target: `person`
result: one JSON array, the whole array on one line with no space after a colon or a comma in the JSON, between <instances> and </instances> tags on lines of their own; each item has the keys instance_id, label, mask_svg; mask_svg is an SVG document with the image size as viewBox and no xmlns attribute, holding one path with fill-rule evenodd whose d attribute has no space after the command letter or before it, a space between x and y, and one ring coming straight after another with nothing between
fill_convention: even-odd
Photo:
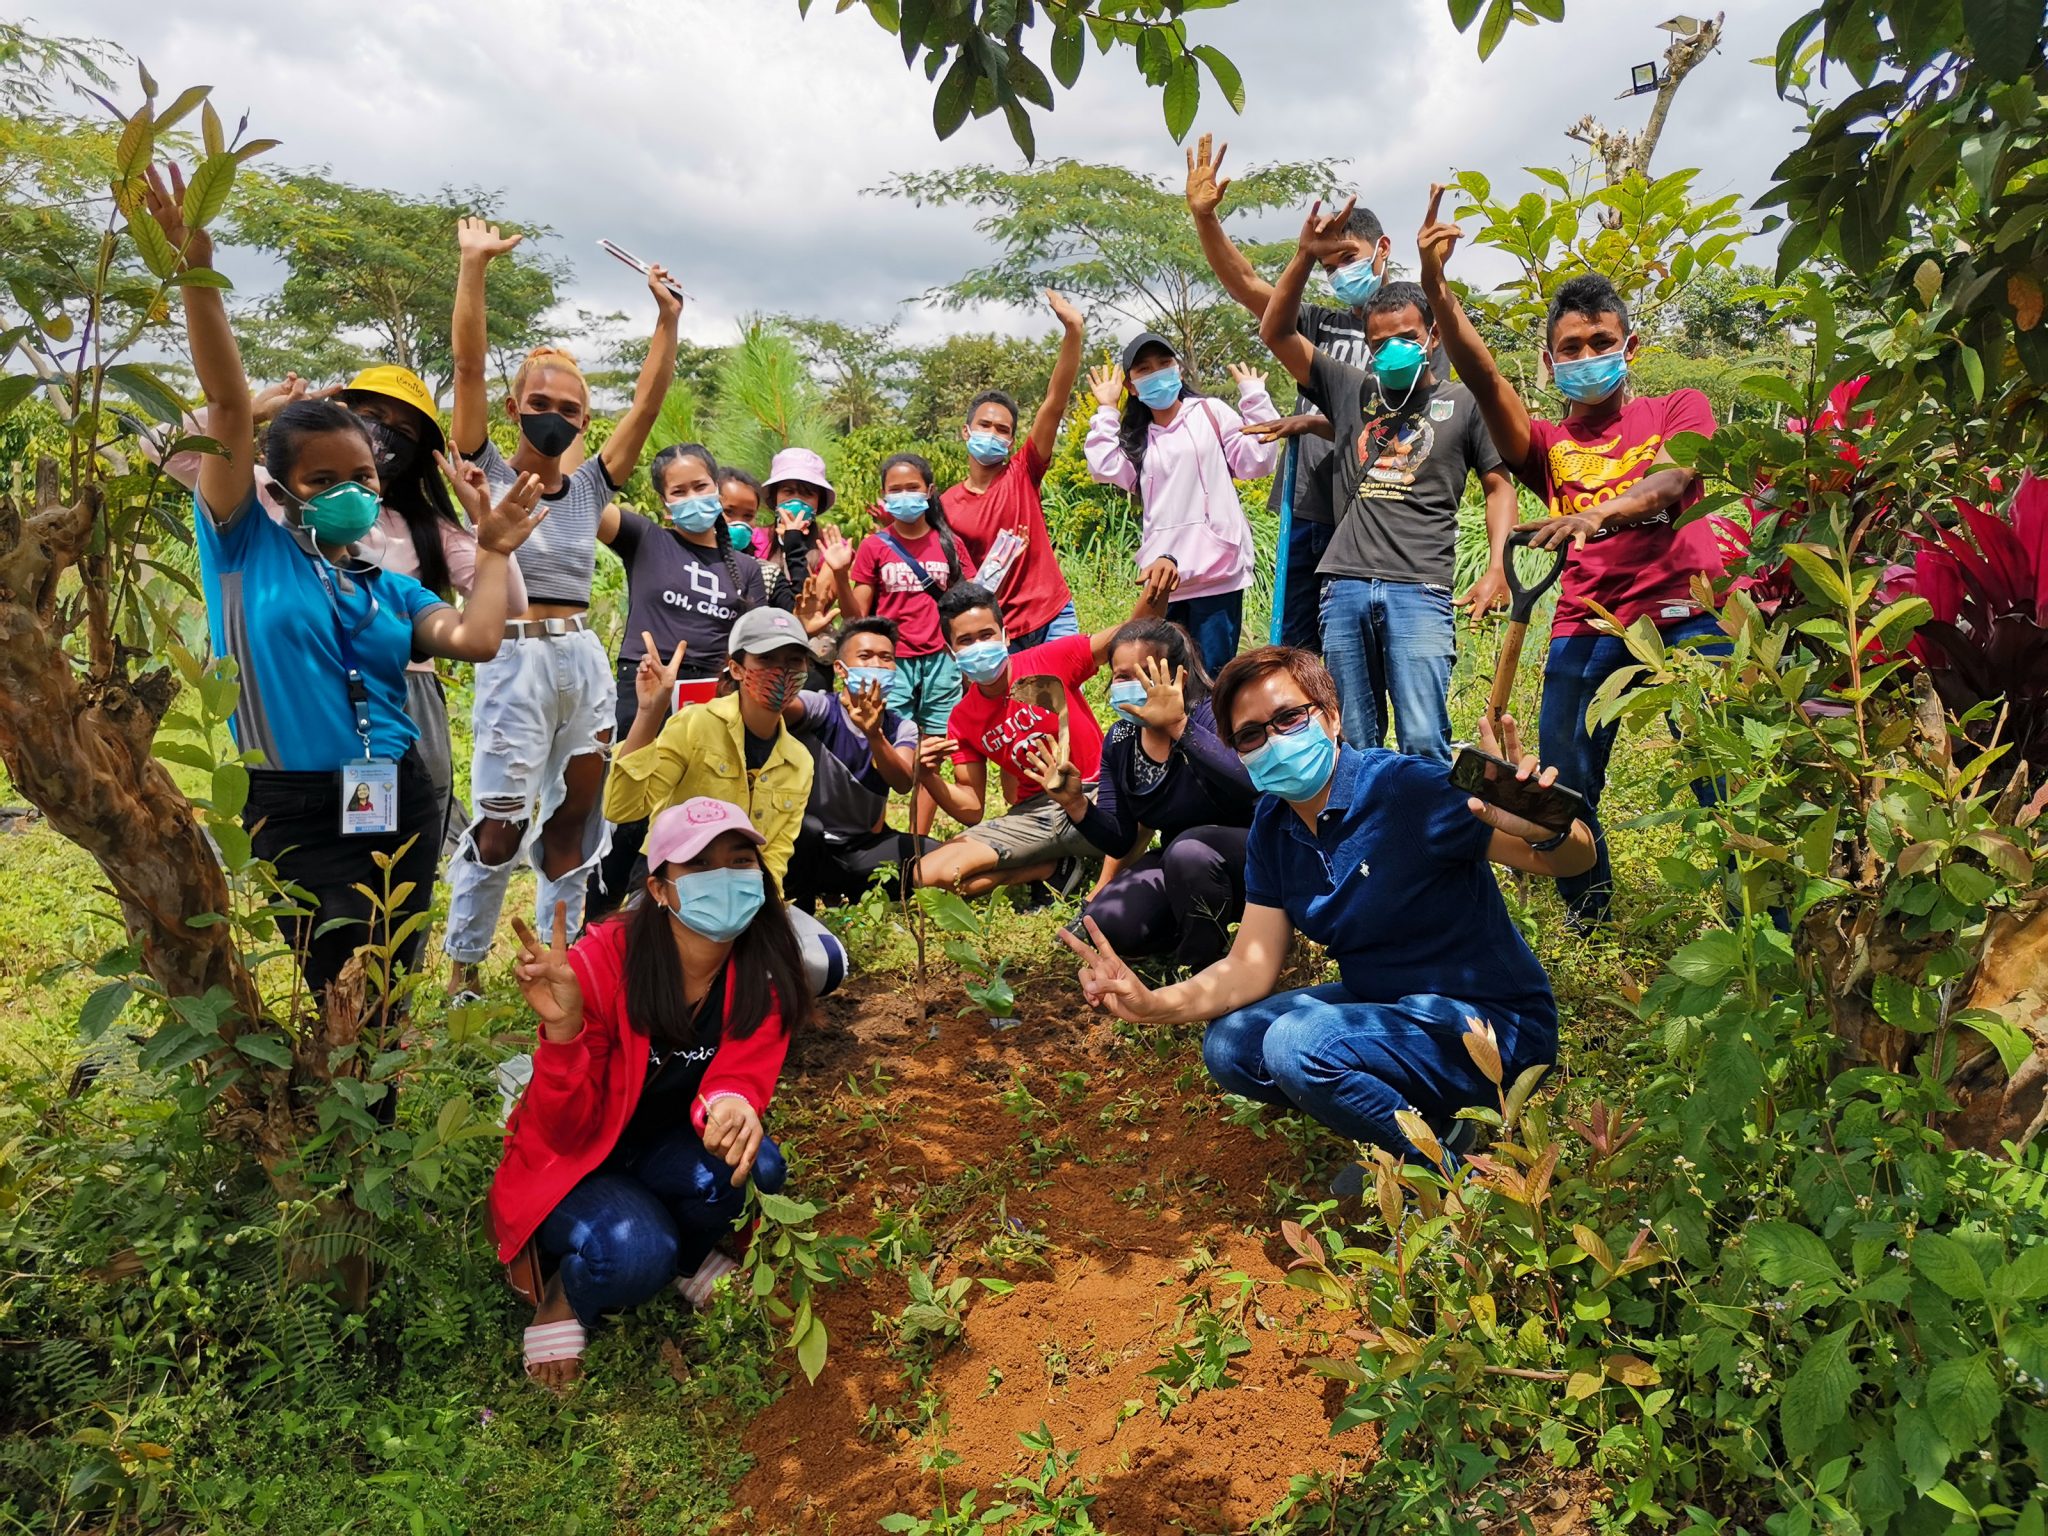
<instances>
[{"instance_id":1,"label":"person","mask_svg":"<svg viewBox=\"0 0 2048 1536\"><path fill-rule=\"evenodd\" d=\"M1091 369L1090 382L1099 406L1089 426L1084 452L1093 478L1137 494L1143 512L1138 561L1147 595L1171 597L1165 617L1190 629L1207 669L1217 671L1237 652L1242 627L1244 590L1251 585L1255 551L1251 530L1233 481L1271 474L1279 450L1244 432L1245 423L1277 419L1260 372L1234 363L1230 371L1239 388L1239 410L1193 392L1184 380L1177 354L1165 337L1145 331L1125 345L1120 366ZM1116 406L1128 380L1131 395L1120 417Z\"/></svg>"},{"instance_id":2,"label":"person","mask_svg":"<svg viewBox=\"0 0 2048 1536\"><path fill-rule=\"evenodd\" d=\"M450 906L443 947L451 962L448 990L459 1000L475 996L480 965L489 953L516 858L525 857L537 870L536 922L566 902L575 928L581 923L587 877L605 852L605 825L599 810L616 698L611 663L588 618L598 525L613 497L632 475L674 374L682 302L658 265L647 281L658 315L633 400L600 450L565 474L562 461L590 421L589 389L572 356L557 347L536 347L521 362L502 407L519 431L519 445L508 461L488 439L486 289L487 265L522 242L477 218L458 224L459 265L452 329L454 380L452 439L496 487L528 474L538 477L551 515L523 563L530 602L505 628L500 647L477 672L471 785L477 806L452 866Z\"/></svg>"},{"instance_id":3,"label":"person","mask_svg":"<svg viewBox=\"0 0 2048 1536\"><path fill-rule=\"evenodd\" d=\"M1269 645L1237 657L1218 678L1212 696L1218 731L1242 759L1260 800L1247 841L1245 912L1229 954L1186 981L1153 990L1134 975L1097 923L1088 924L1088 939L1061 936L1083 961L1079 980L1086 1002L1136 1023L1210 1022L1202 1045L1205 1065L1221 1090L1304 1113L1342 1136L1413 1159L1420 1153L1395 1116L1412 1108L1442 1141L1460 1108L1498 1104L1497 1090L1463 1042L1470 1028L1492 1035L1508 1083L1532 1066L1555 1063L1558 1017L1546 975L1509 913L1489 864L1554 876L1591 866L1592 831L1581 821L1559 836L1452 787L1445 764L1343 741L1336 684L1309 652ZM1275 993L1295 933L1325 946L1341 977L1333 983ZM1557 773L1522 755L1512 717L1503 717L1501 741L1519 779L1550 785Z\"/></svg>"},{"instance_id":4,"label":"person","mask_svg":"<svg viewBox=\"0 0 2048 1536\"><path fill-rule=\"evenodd\" d=\"M202 460L195 493L195 530L212 650L237 664L239 692L231 727L238 748L253 758L242 816L253 850L308 899L279 921L317 1007L360 945L396 940L390 959L398 970L416 965L434 882L442 815L407 709L407 665L415 654L479 662L494 653L505 615L510 556L545 518L536 477L520 476L494 504L476 466L463 466L455 486L477 530L473 591L460 611L411 577L373 564L357 552L382 509L377 456L364 418L332 400L301 400L285 406L269 424L262 453L287 521L275 522L258 507L252 396L213 269L211 237L184 224L182 173L147 169L145 207L179 257L178 276L195 373L209 404L210 433L226 450ZM344 819L366 821L349 789L359 785L374 808L373 780L393 812L383 825L344 833ZM379 921L370 893L404 892Z\"/></svg>"},{"instance_id":5,"label":"person","mask_svg":"<svg viewBox=\"0 0 2048 1536\"><path fill-rule=\"evenodd\" d=\"M897 872L887 885L892 897L901 895L901 881L922 854L938 846L936 839L893 830L885 821L891 792L911 793L916 777L918 726L887 706L891 675L896 666L897 626L889 617L871 616L848 621L837 634L835 669L844 693L806 689L784 705L784 720L813 758L815 775L800 832L792 849L784 889L789 900L802 908L857 899L873 884L876 874L892 864Z\"/></svg>"},{"instance_id":6,"label":"person","mask_svg":"<svg viewBox=\"0 0 2048 1536\"><path fill-rule=\"evenodd\" d=\"M1586 798L1599 852L1592 866L1557 882L1576 926L1602 923L1610 916L1613 885L1606 835L1596 815L1619 722L1589 727L1587 712L1610 676L1634 661L1621 637L1596 630L1594 604L1624 627L1648 616L1667 646L1704 640L1704 652L1728 649L1715 615L1702 609L1692 590L1695 578L1721 576L1724 562L1709 521L1676 522L1703 495L1699 474L1672 459L1672 442L1681 434L1711 435L1716 425L1708 397L1691 387L1660 396L1637 395L1628 378L1640 345L1623 300L1607 278L1589 272L1559 283L1548 304L1543 367L1568 406L1560 420L1533 417L1513 383L1506 379L1449 285L1444 271L1462 230L1438 217L1444 187L1434 185L1418 241L1420 282L1443 328L1445 350L1476 400L1504 464L1546 504L1548 519L1532 525L1531 548L1569 548L1545 663L1538 750ZM1703 805L1713 802L1715 785L1703 779L1692 786Z\"/></svg>"},{"instance_id":7,"label":"person","mask_svg":"<svg viewBox=\"0 0 2048 1536\"><path fill-rule=\"evenodd\" d=\"M811 574L820 531L819 518L830 512L836 502L836 492L828 480L822 457L813 450L798 447L781 449L772 459L765 489L766 506L772 508L776 519L771 551L765 561L779 572L792 589L802 589Z\"/></svg>"},{"instance_id":8,"label":"person","mask_svg":"<svg viewBox=\"0 0 2048 1536\"><path fill-rule=\"evenodd\" d=\"M986 584L1000 595L1003 619L1013 649L1020 652L1081 631L1072 597L1046 523L1040 488L1056 450L1062 421L1080 372L1084 320L1064 297L1047 289L1046 299L1064 329L1054 368L1028 434L1018 443L1019 407L1001 388L986 388L971 400L960 432L969 457L968 477L943 493L942 512L978 566L987 566L1000 541L1016 553L1006 566L990 568Z\"/></svg>"},{"instance_id":9,"label":"person","mask_svg":"<svg viewBox=\"0 0 2048 1536\"><path fill-rule=\"evenodd\" d=\"M765 562L770 555L773 541L768 529L755 525L763 500L763 488L759 480L744 468L725 464L719 469L718 488L733 547L749 552L758 560Z\"/></svg>"},{"instance_id":10,"label":"person","mask_svg":"<svg viewBox=\"0 0 2048 1536\"><path fill-rule=\"evenodd\" d=\"M1477 477L1484 491L1490 557L1480 586L1505 588L1503 551L1519 515L1515 486L1496 453L1471 392L1457 381L1437 379L1432 359L1439 345L1434 314L1420 287L1405 281L1380 286L1364 307L1373 369L1353 367L1314 347L1293 324L1311 267L1345 248L1349 207L1324 219L1317 205L1302 226L1295 254L1276 283L1261 325L1262 340L1322 412L1316 419L1336 436L1341 521L1319 567L1322 652L1338 685L1347 739L1356 747L1385 743L1390 705L1401 751L1449 762L1451 727L1447 700L1456 653L1454 584L1459 503L1469 478ZM1489 603L1477 586L1468 600Z\"/></svg>"},{"instance_id":11,"label":"person","mask_svg":"<svg viewBox=\"0 0 2048 1536\"><path fill-rule=\"evenodd\" d=\"M962 581L939 598L939 622L968 687L948 719L945 736L919 742L918 783L965 831L920 859L917 884L947 887L972 898L1004 885L1050 880L1062 860L1087 857L1091 847L1021 754L1037 739L1064 740L1063 762L1085 793L1097 776L1102 743L1101 726L1080 690L1106 658L1117 629L1059 638L1021 652L1011 652L995 594L975 583ZM987 817L989 764L999 769L1006 813ZM1160 597L1142 592L1135 616L1158 616ZM940 770L949 758L955 773L950 780Z\"/></svg>"},{"instance_id":12,"label":"person","mask_svg":"<svg viewBox=\"0 0 2048 1536\"><path fill-rule=\"evenodd\" d=\"M1104 740L1096 799L1092 803L1061 780L1049 747L1040 743L1027 758L1039 778L1088 841L1107 857L1101 878L1083 906L1122 955L1169 956L1178 965L1199 971L1229 949L1229 930L1242 914L1245 841L1257 800L1243 765L1217 735L1209 696L1210 682L1186 629L1162 620L1133 620L1117 630L1110 647L1110 702L1117 715ZM1155 832L1161 847L1149 851Z\"/></svg>"},{"instance_id":13,"label":"person","mask_svg":"<svg viewBox=\"0 0 2048 1536\"><path fill-rule=\"evenodd\" d=\"M1287 521L1287 581L1282 603L1281 644L1315 650L1320 644L1320 567L1340 522L1336 492L1343 477L1330 441L1311 431L1294 435L1291 516ZM1351 367L1370 371L1365 308L1384 282L1392 245L1378 216L1355 202L1341 229L1318 258L1338 305L1298 302L1294 327L1314 348ZM1186 200L1205 259L1223 289L1259 322L1268 314L1274 291L1224 231L1219 206L1232 182L1220 175L1228 146L1204 134L1187 154ZM1275 476L1271 507L1277 516L1288 488L1285 470ZM1318 412L1319 404L1304 391L1297 396L1296 412Z\"/></svg>"},{"instance_id":14,"label":"person","mask_svg":"<svg viewBox=\"0 0 2048 1536\"><path fill-rule=\"evenodd\" d=\"M487 1204L497 1253L536 1313L524 1336L525 1369L552 1390L575 1381L590 1331L603 1315L643 1304L672 1282L695 1307L708 1305L712 1283L735 1267L734 1256L718 1246L742 1217L745 1183L772 1194L783 1186L787 1169L764 1125L790 1042L809 1023L810 1007L793 934L761 852L762 836L737 806L701 797L666 809L650 826L644 891L625 913L594 924L573 947L567 943L567 902L558 903L546 945L519 918L516 979L538 1022L532 1076L512 1113Z\"/></svg>"},{"instance_id":15,"label":"person","mask_svg":"<svg viewBox=\"0 0 2048 1536\"><path fill-rule=\"evenodd\" d=\"M682 800L710 796L743 808L764 839L760 861L779 885L784 879L815 779L815 761L789 730L783 711L798 689L810 659L810 636L793 616L770 606L744 612L729 631L723 695L670 715L668 705L686 655L679 647L666 662L649 640L634 680L637 714L615 756L605 790L603 812L615 824L650 818ZM807 913L791 911L812 995L824 995L837 987L847 971L846 951L836 938Z\"/></svg>"},{"instance_id":16,"label":"person","mask_svg":"<svg viewBox=\"0 0 2048 1536\"><path fill-rule=\"evenodd\" d=\"M716 680L724 671L728 635L742 612L770 601L759 560L734 546L719 489L719 467L710 450L697 442L664 447L649 464L649 479L666 512L666 527L613 501L600 517L596 537L621 559L627 578L627 612L615 678L617 700L613 740L624 740L638 712L634 680L650 645L658 658L682 649L678 680ZM614 825L585 911L592 916L614 910L634 884L633 873L645 834L645 821Z\"/></svg>"}]
</instances>

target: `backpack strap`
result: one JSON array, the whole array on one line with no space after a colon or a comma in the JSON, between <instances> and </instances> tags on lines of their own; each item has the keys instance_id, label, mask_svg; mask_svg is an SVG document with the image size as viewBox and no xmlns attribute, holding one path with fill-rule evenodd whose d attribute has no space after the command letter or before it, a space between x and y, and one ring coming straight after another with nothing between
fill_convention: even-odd
<instances>
[{"instance_id":1,"label":"backpack strap","mask_svg":"<svg viewBox=\"0 0 2048 1536\"><path fill-rule=\"evenodd\" d=\"M936 583L925 569L921 561L914 557L889 530L880 530L879 536L909 568L917 578L925 595L935 602L944 589Z\"/></svg>"}]
</instances>

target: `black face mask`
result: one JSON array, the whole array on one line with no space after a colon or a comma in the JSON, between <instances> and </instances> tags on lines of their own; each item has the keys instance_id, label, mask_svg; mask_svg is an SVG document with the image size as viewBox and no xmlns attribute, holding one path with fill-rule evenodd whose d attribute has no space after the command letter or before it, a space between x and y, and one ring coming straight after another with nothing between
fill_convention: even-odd
<instances>
[{"instance_id":1,"label":"black face mask","mask_svg":"<svg viewBox=\"0 0 2048 1536\"><path fill-rule=\"evenodd\" d=\"M371 442L381 482L388 485L402 479L412 467L419 451L419 444L408 435L372 418L364 418L363 423Z\"/></svg>"},{"instance_id":2,"label":"black face mask","mask_svg":"<svg viewBox=\"0 0 2048 1536\"><path fill-rule=\"evenodd\" d=\"M577 435L579 429L560 412L535 412L519 414L520 429L527 442L541 455L551 458L558 457L566 451Z\"/></svg>"}]
</instances>

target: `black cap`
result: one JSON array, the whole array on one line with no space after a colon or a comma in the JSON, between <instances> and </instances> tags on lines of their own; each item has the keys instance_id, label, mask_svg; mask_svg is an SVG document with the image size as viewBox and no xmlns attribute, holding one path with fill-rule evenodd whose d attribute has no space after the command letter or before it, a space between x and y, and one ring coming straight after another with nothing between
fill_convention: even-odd
<instances>
[{"instance_id":1,"label":"black cap","mask_svg":"<svg viewBox=\"0 0 2048 1536\"><path fill-rule=\"evenodd\" d=\"M1178 354L1172 343L1156 332L1146 331L1141 333L1125 345L1121 357L1121 367L1127 377L1133 365L1144 351L1156 347L1177 358Z\"/></svg>"}]
</instances>

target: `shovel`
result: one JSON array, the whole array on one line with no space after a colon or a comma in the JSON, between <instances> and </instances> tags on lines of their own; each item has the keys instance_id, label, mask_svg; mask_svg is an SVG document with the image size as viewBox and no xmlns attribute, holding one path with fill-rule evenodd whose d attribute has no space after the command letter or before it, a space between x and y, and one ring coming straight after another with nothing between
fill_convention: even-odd
<instances>
[{"instance_id":1,"label":"shovel","mask_svg":"<svg viewBox=\"0 0 2048 1536\"><path fill-rule=\"evenodd\" d=\"M1495 676L1487 706L1487 718L1498 741L1500 720L1511 697L1528 626L1537 600L1559 580L1571 549L1568 540L1550 551L1555 560L1535 584L1523 585L1515 557L1516 548L1526 546L1534 530L1518 529L1508 537L1503 553L1504 574L1510 591L1509 623L1504 634Z\"/></svg>"}]
</instances>

